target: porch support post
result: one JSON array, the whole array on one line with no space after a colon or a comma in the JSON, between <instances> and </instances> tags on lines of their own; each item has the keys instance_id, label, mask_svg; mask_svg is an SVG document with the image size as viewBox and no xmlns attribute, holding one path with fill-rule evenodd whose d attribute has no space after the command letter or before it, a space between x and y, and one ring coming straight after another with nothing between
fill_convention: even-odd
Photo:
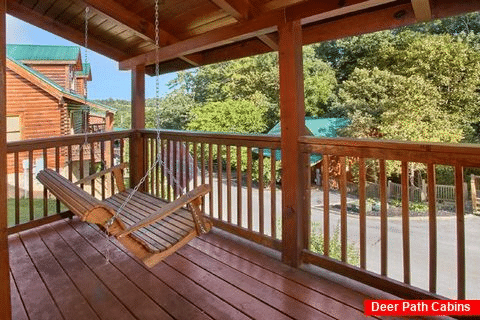
<instances>
[{"instance_id":1,"label":"porch support post","mask_svg":"<svg viewBox=\"0 0 480 320\"><path fill-rule=\"evenodd\" d=\"M132 71L132 92L131 115L131 121L132 129L145 129L145 65L137 65ZM130 141L130 186L136 186L145 173L144 160L144 144L142 136L139 132L134 132ZM141 186L139 190L143 191L145 186Z\"/></svg>"},{"instance_id":2,"label":"porch support post","mask_svg":"<svg viewBox=\"0 0 480 320\"><path fill-rule=\"evenodd\" d=\"M279 63L280 97L281 138L282 160L282 237L283 247L282 260L286 263L295 267L300 264L301 251L305 244L304 238L305 224L309 222L304 209L305 203L305 182L307 170L305 163L306 156L301 154L298 139L305 131L305 119L303 69L302 44L302 30L300 21L291 21L280 24L278 29L279 35Z\"/></svg>"},{"instance_id":3,"label":"porch support post","mask_svg":"<svg viewBox=\"0 0 480 320\"><path fill-rule=\"evenodd\" d=\"M6 156L7 152L6 141L6 0L0 0L0 319L11 319L10 283L9 272L9 266L7 221L7 163Z\"/></svg>"}]
</instances>

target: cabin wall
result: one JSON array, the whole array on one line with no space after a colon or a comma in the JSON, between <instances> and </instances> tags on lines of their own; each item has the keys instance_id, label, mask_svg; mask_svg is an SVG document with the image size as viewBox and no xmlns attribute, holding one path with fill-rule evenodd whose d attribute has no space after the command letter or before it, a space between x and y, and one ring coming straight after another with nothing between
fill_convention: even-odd
<instances>
[{"instance_id":1,"label":"cabin wall","mask_svg":"<svg viewBox=\"0 0 480 320\"><path fill-rule=\"evenodd\" d=\"M69 89L69 67L68 65L42 64L33 64L28 66L41 73L48 78L63 87Z\"/></svg>"},{"instance_id":2,"label":"cabin wall","mask_svg":"<svg viewBox=\"0 0 480 320\"><path fill-rule=\"evenodd\" d=\"M76 78L75 81L75 92L80 95L84 96L85 94L85 78Z\"/></svg>"},{"instance_id":3,"label":"cabin wall","mask_svg":"<svg viewBox=\"0 0 480 320\"><path fill-rule=\"evenodd\" d=\"M58 100L10 70L6 70L7 82L7 116L20 116L20 135L22 140L58 136L64 134L65 121L64 116L65 113L63 105L59 104ZM14 166L13 155L9 154L7 158L7 167L8 173L14 173ZM55 155L54 150L47 150L48 165L54 167L55 165ZM19 154L19 166L20 172L23 172L23 161L28 159L28 154ZM43 153L40 151L33 154L34 163L39 158L43 157Z\"/></svg>"}]
</instances>

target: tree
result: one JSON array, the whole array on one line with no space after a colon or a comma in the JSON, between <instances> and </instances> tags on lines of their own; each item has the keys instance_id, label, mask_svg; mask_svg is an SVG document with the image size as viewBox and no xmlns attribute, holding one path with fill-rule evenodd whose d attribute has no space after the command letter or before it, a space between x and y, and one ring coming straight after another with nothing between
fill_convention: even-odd
<instances>
[{"instance_id":1,"label":"tree","mask_svg":"<svg viewBox=\"0 0 480 320\"><path fill-rule=\"evenodd\" d=\"M195 105L193 97L182 90L178 89L167 94L164 98L159 98L158 110L154 99L148 99L146 102L146 128L152 128L172 129L179 130L186 129L186 126L189 121L190 111Z\"/></svg>"},{"instance_id":2,"label":"tree","mask_svg":"<svg viewBox=\"0 0 480 320\"><path fill-rule=\"evenodd\" d=\"M244 100L230 100L222 102L210 102L192 109L190 113L191 119L187 127L190 130L214 132L249 133L258 133L265 131L265 124L263 120L263 116L264 110L255 106L252 102Z\"/></svg>"}]
</instances>

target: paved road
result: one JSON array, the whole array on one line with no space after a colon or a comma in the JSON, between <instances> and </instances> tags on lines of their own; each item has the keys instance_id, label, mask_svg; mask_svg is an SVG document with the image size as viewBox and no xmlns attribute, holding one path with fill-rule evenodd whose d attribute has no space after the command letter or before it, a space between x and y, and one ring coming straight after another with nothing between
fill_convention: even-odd
<instances>
[{"instance_id":1,"label":"paved road","mask_svg":"<svg viewBox=\"0 0 480 320\"><path fill-rule=\"evenodd\" d=\"M437 217L437 230L438 256L437 261L438 275L437 293L448 297L456 298L456 267L456 222L455 217ZM410 222L411 271L411 281L412 285L428 290L429 261L428 236L428 219L423 217L411 217ZM467 299L480 299L480 217L472 215L465 215L465 225L467 288ZM388 276L399 281L403 281L403 270L402 223L400 217L389 217L388 222ZM374 272L380 273L380 219L376 217L367 217L367 269ZM312 190L312 222L323 222L322 202L324 194L319 190ZM348 241L359 247L359 220L357 215L348 215L347 226ZM259 231L259 189L253 188L251 197L253 230ZM265 233L270 235L271 225L271 193L269 189L264 190ZM242 226L247 227L248 192L246 188L242 188L241 198L242 210ZM231 209L232 215L232 223L237 223L237 189L233 184ZM228 210L227 205L227 188L225 181L222 185L222 216L226 220ZM340 215L331 209L330 224L331 235L340 224ZM276 200L275 221L280 221L281 213L281 193L278 189L275 194ZM214 216L218 218L218 181L214 180L214 197ZM341 203L338 193L331 191L330 200L331 205ZM207 196L206 203L208 211L209 200Z\"/></svg>"}]
</instances>

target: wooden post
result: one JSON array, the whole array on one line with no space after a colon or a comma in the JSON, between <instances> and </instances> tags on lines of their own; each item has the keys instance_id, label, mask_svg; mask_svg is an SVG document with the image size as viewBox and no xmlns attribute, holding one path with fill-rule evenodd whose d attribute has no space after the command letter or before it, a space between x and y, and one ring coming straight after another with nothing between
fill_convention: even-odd
<instances>
[{"instance_id":1,"label":"wooden post","mask_svg":"<svg viewBox=\"0 0 480 320\"><path fill-rule=\"evenodd\" d=\"M7 215L7 186L6 131L6 0L0 0L0 319L11 319L10 283L9 272L8 238L7 228L8 224Z\"/></svg>"},{"instance_id":2,"label":"wooden post","mask_svg":"<svg viewBox=\"0 0 480 320\"><path fill-rule=\"evenodd\" d=\"M132 87L131 120L132 129L145 129L145 65L137 65L132 71ZM145 173L144 162L144 142L140 133L135 131L130 140L130 187L136 186ZM140 186L139 190L144 191L144 186Z\"/></svg>"},{"instance_id":3,"label":"wooden post","mask_svg":"<svg viewBox=\"0 0 480 320\"><path fill-rule=\"evenodd\" d=\"M471 185L471 197L473 213L476 213L477 211L477 196L475 180L475 175L471 174L471 181L470 179Z\"/></svg>"},{"instance_id":4,"label":"wooden post","mask_svg":"<svg viewBox=\"0 0 480 320\"><path fill-rule=\"evenodd\" d=\"M280 96L281 138L282 160L282 237L283 247L282 260L286 263L295 267L300 264L301 251L304 246L304 238L305 224L309 223L308 214L304 212L306 207L305 191L305 183L308 168L307 155L301 154L298 138L304 134L305 121L303 72L302 43L302 30L300 21L289 21L279 25L279 62Z\"/></svg>"}]
</instances>

